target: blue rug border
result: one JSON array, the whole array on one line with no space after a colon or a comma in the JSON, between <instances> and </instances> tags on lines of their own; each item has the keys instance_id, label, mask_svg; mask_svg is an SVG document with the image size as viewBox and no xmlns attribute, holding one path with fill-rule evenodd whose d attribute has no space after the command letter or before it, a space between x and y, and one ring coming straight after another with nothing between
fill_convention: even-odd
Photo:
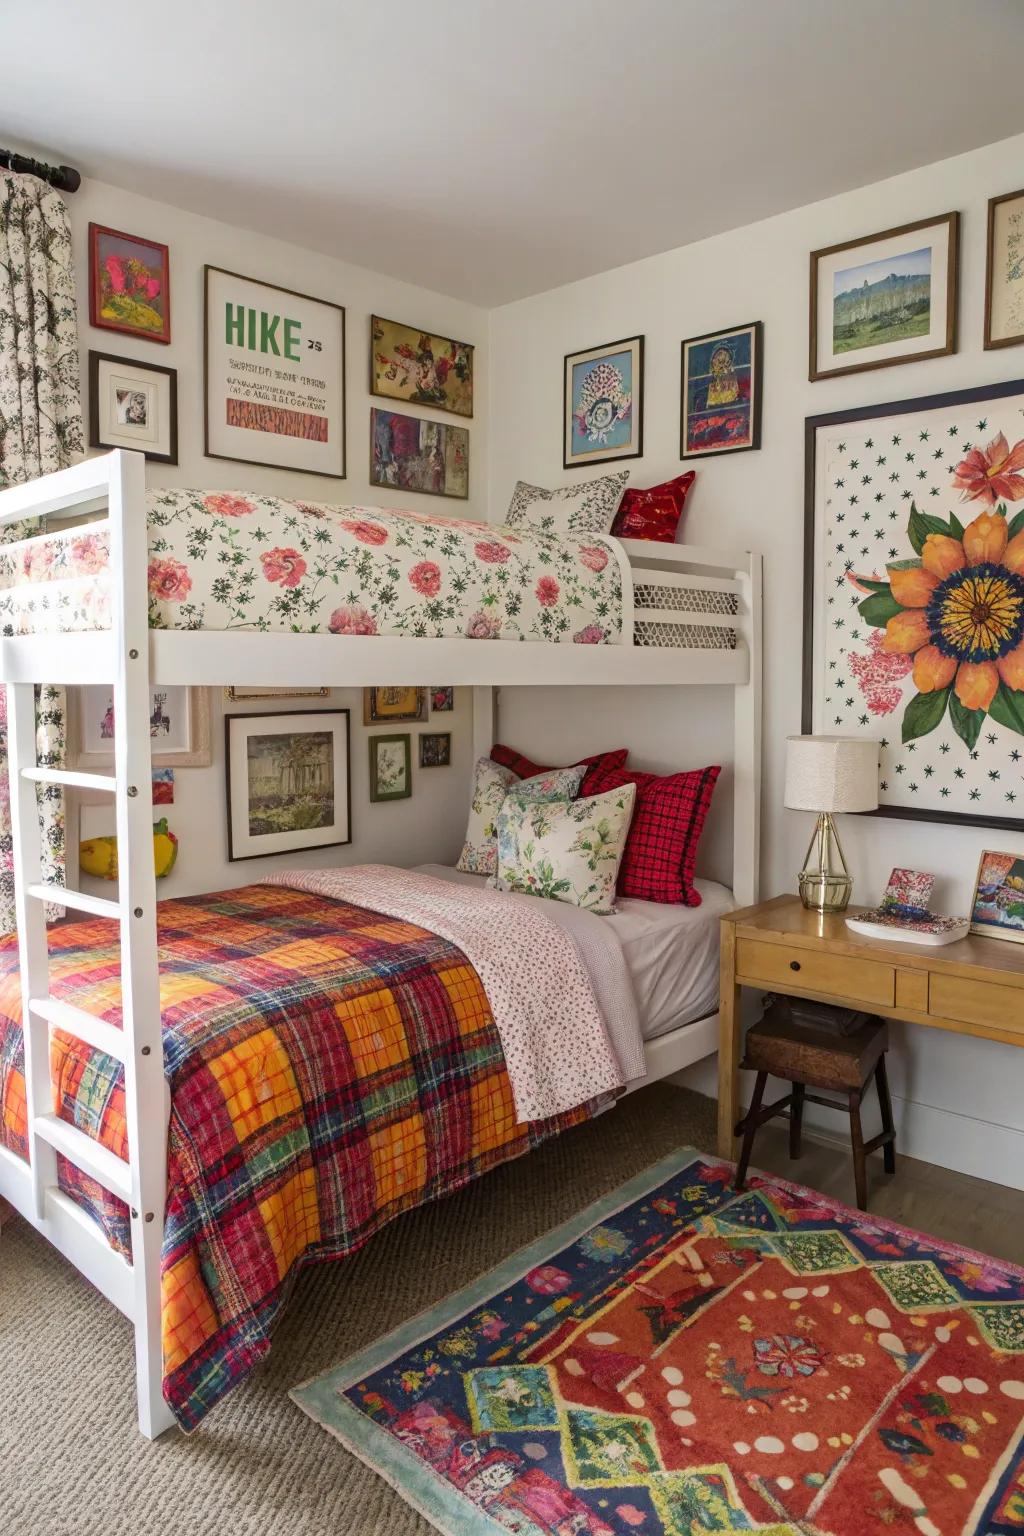
<instances>
[{"instance_id":1,"label":"blue rug border","mask_svg":"<svg viewBox=\"0 0 1024 1536\"><path fill-rule=\"evenodd\" d=\"M387 1431L339 1395L469 1311L475 1309L557 1251L578 1240L591 1227L609 1219L697 1161L718 1165L722 1160L687 1146L676 1150L516 1252L472 1282L401 1325L348 1360L291 1389L289 1395L299 1408L393 1487L405 1501L446 1536L507 1536L507 1527L498 1523L457 1489L437 1476L424 1462Z\"/></svg>"}]
</instances>

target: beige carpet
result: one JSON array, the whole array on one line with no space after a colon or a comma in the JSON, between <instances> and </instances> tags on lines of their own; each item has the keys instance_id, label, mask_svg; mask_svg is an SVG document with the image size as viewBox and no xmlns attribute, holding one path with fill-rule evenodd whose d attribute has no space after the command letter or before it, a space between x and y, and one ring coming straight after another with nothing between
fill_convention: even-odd
<instances>
[{"instance_id":1,"label":"beige carpet","mask_svg":"<svg viewBox=\"0 0 1024 1536\"><path fill-rule=\"evenodd\" d=\"M308 1270L283 1320L269 1361L188 1439L174 1431L154 1445L141 1440L135 1427L132 1335L126 1321L24 1222L14 1218L0 1236L0 1534L11 1536L329 1536L426 1536L432 1528L289 1401L287 1389L349 1356L394 1326L446 1295L681 1144L713 1147L713 1103L687 1091L659 1084L632 1097L614 1111L501 1168L455 1196L401 1217L349 1260Z\"/></svg>"}]
</instances>

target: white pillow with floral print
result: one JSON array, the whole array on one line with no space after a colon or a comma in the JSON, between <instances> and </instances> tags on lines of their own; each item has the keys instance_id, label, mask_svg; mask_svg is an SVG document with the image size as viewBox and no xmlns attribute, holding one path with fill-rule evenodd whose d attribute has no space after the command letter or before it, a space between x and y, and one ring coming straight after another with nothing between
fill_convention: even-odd
<instances>
[{"instance_id":1,"label":"white pillow with floral print","mask_svg":"<svg viewBox=\"0 0 1024 1536\"><path fill-rule=\"evenodd\" d=\"M636 786L628 783L619 789L569 802L529 803L514 793L507 795L498 817L498 859L494 885L499 889L555 899L604 915L615 912L614 898L617 876L634 807Z\"/></svg>"},{"instance_id":2,"label":"white pillow with floral print","mask_svg":"<svg viewBox=\"0 0 1024 1536\"><path fill-rule=\"evenodd\" d=\"M465 841L456 868L466 872L494 875L497 865L497 821L504 801L510 793L523 802L573 799L587 770L586 765L545 771L530 778L519 780L513 770L498 764L489 758L480 758L475 765L473 791Z\"/></svg>"},{"instance_id":3,"label":"white pillow with floral print","mask_svg":"<svg viewBox=\"0 0 1024 1536\"><path fill-rule=\"evenodd\" d=\"M584 483L552 491L519 481L513 493L506 519L507 526L526 524L552 534L609 533L624 492L629 475L627 470Z\"/></svg>"}]
</instances>

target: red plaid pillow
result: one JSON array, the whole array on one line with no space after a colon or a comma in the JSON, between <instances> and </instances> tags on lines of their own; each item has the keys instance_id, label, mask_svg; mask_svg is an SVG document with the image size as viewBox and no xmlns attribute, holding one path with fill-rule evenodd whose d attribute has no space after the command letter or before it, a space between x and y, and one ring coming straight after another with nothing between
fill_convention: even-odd
<instances>
[{"instance_id":1,"label":"red plaid pillow","mask_svg":"<svg viewBox=\"0 0 1024 1536\"><path fill-rule=\"evenodd\" d=\"M632 488L625 491L610 531L616 538L674 542L687 495L695 477L695 471L691 470L668 482L646 489Z\"/></svg>"},{"instance_id":2,"label":"red plaid pillow","mask_svg":"<svg viewBox=\"0 0 1024 1536\"><path fill-rule=\"evenodd\" d=\"M587 765L588 770L581 783L579 794L583 797L596 793L592 786L595 780L595 775L607 771L621 770L628 757L628 749L617 749L576 760L571 766ZM492 760L516 773L521 778L529 778L541 773L552 771L552 766L539 765L513 749L496 743L491 750L490 756Z\"/></svg>"},{"instance_id":3,"label":"red plaid pillow","mask_svg":"<svg viewBox=\"0 0 1024 1536\"><path fill-rule=\"evenodd\" d=\"M619 768L598 774L587 793L600 794L633 782L637 788L635 808L618 874L617 895L670 904L701 905L701 897L692 885L699 841L720 769L719 765L696 771L660 776Z\"/></svg>"}]
</instances>

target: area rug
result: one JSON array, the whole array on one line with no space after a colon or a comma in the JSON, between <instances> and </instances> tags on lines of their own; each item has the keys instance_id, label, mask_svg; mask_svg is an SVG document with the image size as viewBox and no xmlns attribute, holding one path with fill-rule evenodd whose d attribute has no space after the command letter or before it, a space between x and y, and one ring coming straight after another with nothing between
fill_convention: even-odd
<instances>
[{"instance_id":1,"label":"area rug","mask_svg":"<svg viewBox=\"0 0 1024 1536\"><path fill-rule=\"evenodd\" d=\"M406 1501L448 1536L693 1536L706 1532L759 1531L774 1536L863 1536L895 1530L930 1536L1020 1536L1024 1529L1024 1270L854 1211L795 1184L755 1176L741 1195L730 1188L731 1166L686 1149L670 1157L345 1364L292 1392L300 1407L390 1483Z\"/></svg>"}]
</instances>

